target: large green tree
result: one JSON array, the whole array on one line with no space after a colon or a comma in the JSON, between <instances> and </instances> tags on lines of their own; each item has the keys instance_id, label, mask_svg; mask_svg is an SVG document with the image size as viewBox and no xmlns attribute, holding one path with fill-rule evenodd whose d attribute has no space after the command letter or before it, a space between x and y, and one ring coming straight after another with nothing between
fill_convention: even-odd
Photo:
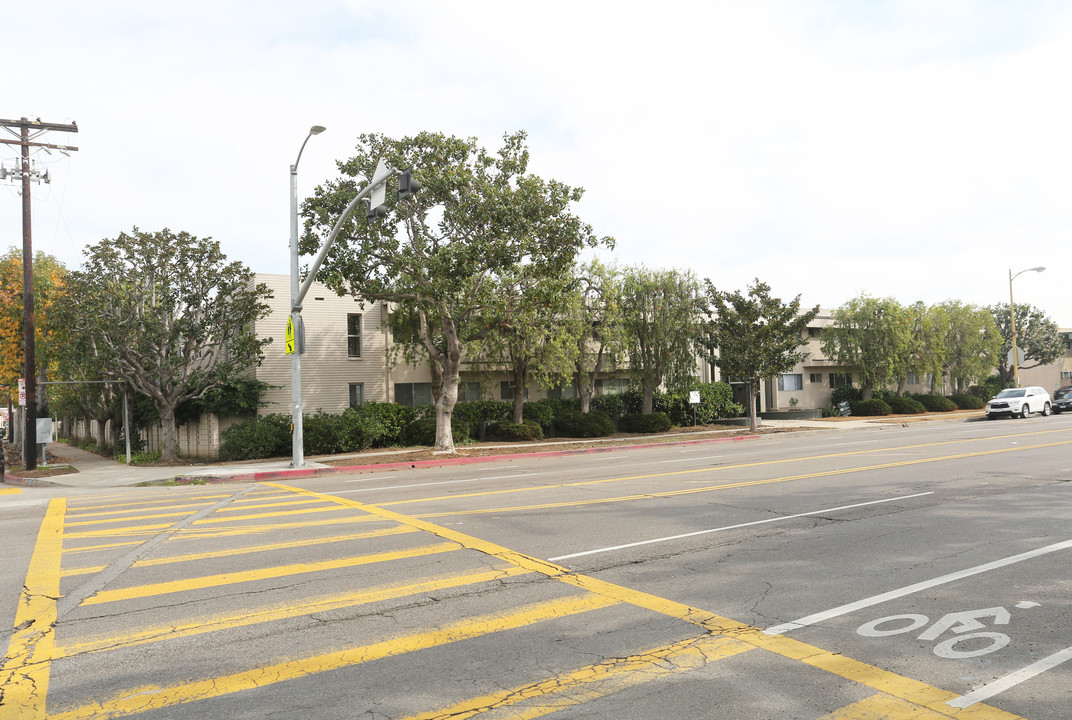
<instances>
[{"instance_id":1,"label":"large green tree","mask_svg":"<svg viewBox=\"0 0 1072 720\"><path fill-rule=\"evenodd\" d=\"M623 329L631 374L642 390L642 412L649 415L653 409L655 390L664 384L672 390L687 387L696 376L698 348L704 306L702 287L690 271L671 270L653 270L639 266L625 269L622 281Z\"/></svg>"},{"instance_id":2,"label":"large green tree","mask_svg":"<svg viewBox=\"0 0 1072 720\"><path fill-rule=\"evenodd\" d=\"M421 191L400 202L390 198L385 218L370 224L360 213L348 219L317 277L340 293L350 292L362 298L397 303L416 321L416 337L432 368L436 421L436 452L454 452L450 421L457 400L459 375L466 350L478 349L493 327L495 293L503 291L503 282L521 266L535 276L565 273L581 249L601 241L570 209L584 192L554 180L546 180L530 172L525 132L505 136L501 149L490 154L473 138L463 139L425 131L415 136L398 139L380 135L360 135L354 156L339 165L344 177L323 184L304 205L306 229L301 248L315 253L363 182L372 177L377 161L383 157L392 168L411 168L422 184Z\"/></svg>"},{"instance_id":3,"label":"large green tree","mask_svg":"<svg viewBox=\"0 0 1072 720\"><path fill-rule=\"evenodd\" d=\"M79 304L75 329L89 339L101 372L124 381L155 404L162 425L162 458L168 462L178 458L178 438L175 410L183 401L193 400L259 362L264 341L254 335L254 322L268 313L268 286L253 283L253 273L238 262L228 262L216 241L166 229L150 233L135 229L87 248L83 269L70 275L70 296Z\"/></svg>"},{"instance_id":4,"label":"large green tree","mask_svg":"<svg viewBox=\"0 0 1072 720\"><path fill-rule=\"evenodd\" d=\"M800 308L800 294L788 303L770 295L770 286L756 279L746 293L718 291L708 278L705 283L709 306L703 343L710 353L710 360L720 368L723 377L744 383L747 391L747 404L751 431L755 432L757 427L755 398L762 382L788 372L809 354L802 349L807 343L803 332L818 313L819 305L802 312Z\"/></svg>"},{"instance_id":5,"label":"large green tree","mask_svg":"<svg viewBox=\"0 0 1072 720\"><path fill-rule=\"evenodd\" d=\"M832 325L823 330L821 345L823 352L837 364L852 367L860 377L862 399L871 399L874 389L894 384L906 373L912 327L911 316L905 308L893 298L875 298L861 295L843 304L834 312Z\"/></svg>"},{"instance_id":6,"label":"large green tree","mask_svg":"<svg viewBox=\"0 0 1072 720\"><path fill-rule=\"evenodd\" d=\"M988 376L995 365L1000 352L1001 338L992 314L985 308L950 300L932 307L935 331L941 342L941 357L938 371L947 378L956 393L965 393L970 386Z\"/></svg>"},{"instance_id":7,"label":"large green tree","mask_svg":"<svg viewBox=\"0 0 1072 720\"><path fill-rule=\"evenodd\" d=\"M496 278L497 289L489 309L493 330L485 341L482 357L496 367L505 367L513 385L513 419L515 423L522 423L525 390L532 381L544 389L568 383L572 378L578 352L576 338L578 330L567 311L574 283L573 277L568 273L556 275L534 275L528 265L513 272L506 272Z\"/></svg>"},{"instance_id":8,"label":"large green tree","mask_svg":"<svg viewBox=\"0 0 1072 720\"><path fill-rule=\"evenodd\" d=\"M1028 304L1016 304L1016 318L1017 348L1024 353L1024 362L1018 364L1020 370L1028 369L1052 363L1065 352L1065 346L1057 325L1040 309ZM1013 380L1013 366L1009 359L1009 354L1012 348L1012 323L1009 303L999 303L988 308L996 324L1002 340L1001 348L996 359L996 368L1003 383L1011 384Z\"/></svg>"}]
</instances>

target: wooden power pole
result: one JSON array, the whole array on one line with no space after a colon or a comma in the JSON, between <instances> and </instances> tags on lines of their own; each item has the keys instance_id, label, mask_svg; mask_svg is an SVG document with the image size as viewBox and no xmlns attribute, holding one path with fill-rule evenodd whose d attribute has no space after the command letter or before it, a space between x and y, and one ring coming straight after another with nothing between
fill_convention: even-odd
<instances>
[{"instance_id":1,"label":"wooden power pole","mask_svg":"<svg viewBox=\"0 0 1072 720\"><path fill-rule=\"evenodd\" d=\"M0 139L0 144L20 145L21 149L21 163L20 170L22 190L23 249L24 355L24 371L26 395L25 420L22 444L24 467L27 471L37 468L36 422L37 418L35 338L33 276L33 260L31 226L31 180L41 181L42 177L33 175L30 163L30 147L36 147L64 151L77 151L77 147L36 142L35 139L47 131L78 132L76 124L59 124L43 122L39 119L32 121L24 117L19 120L0 119L0 125L16 136L17 140Z\"/></svg>"}]
</instances>

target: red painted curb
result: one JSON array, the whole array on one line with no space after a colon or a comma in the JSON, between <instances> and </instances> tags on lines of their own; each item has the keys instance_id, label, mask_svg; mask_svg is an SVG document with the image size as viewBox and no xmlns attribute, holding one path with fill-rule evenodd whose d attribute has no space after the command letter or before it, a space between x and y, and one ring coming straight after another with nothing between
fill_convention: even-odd
<instances>
[{"instance_id":1,"label":"red painted curb","mask_svg":"<svg viewBox=\"0 0 1072 720\"><path fill-rule=\"evenodd\" d=\"M273 470L222 476L176 476L174 480L185 485L199 480L209 483L238 482L254 482L319 477L333 474L373 470L382 470L474 464L534 457L551 457L601 453L625 450L639 450L757 439L760 435L745 435L725 438L712 438L661 443L611 446L604 447L493 455L461 458L444 458L440 460L431 460L300 469Z\"/></svg>"}]
</instances>

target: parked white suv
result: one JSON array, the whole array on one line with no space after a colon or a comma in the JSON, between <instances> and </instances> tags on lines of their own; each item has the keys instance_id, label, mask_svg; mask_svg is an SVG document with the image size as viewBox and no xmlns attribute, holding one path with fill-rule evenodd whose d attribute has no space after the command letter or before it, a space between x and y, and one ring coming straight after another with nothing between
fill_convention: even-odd
<instances>
[{"instance_id":1,"label":"parked white suv","mask_svg":"<svg viewBox=\"0 0 1072 720\"><path fill-rule=\"evenodd\" d=\"M1020 388L1010 388L1003 390L988 402L985 407L986 416L989 420L1000 415L1019 416L1025 418L1029 417L1033 412L1039 412L1045 416L1051 415L1052 409L1050 394L1041 387L1035 386Z\"/></svg>"}]
</instances>

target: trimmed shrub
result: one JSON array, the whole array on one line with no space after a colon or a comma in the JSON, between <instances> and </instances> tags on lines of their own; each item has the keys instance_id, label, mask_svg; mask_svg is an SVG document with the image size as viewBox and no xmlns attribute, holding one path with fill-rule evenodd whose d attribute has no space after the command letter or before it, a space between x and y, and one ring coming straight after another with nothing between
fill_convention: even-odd
<instances>
[{"instance_id":1,"label":"trimmed shrub","mask_svg":"<svg viewBox=\"0 0 1072 720\"><path fill-rule=\"evenodd\" d=\"M669 418L664 412L654 412L650 414L631 413L622 416L619 421L619 427L623 432L642 433L656 433L668 431L672 425Z\"/></svg>"},{"instance_id":2,"label":"trimmed shrub","mask_svg":"<svg viewBox=\"0 0 1072 720\"><path fill-rule=\"evenodd\" d=\"M609 394L605 395L593 397L590 404L590 411L603 413L612 419L616 419L629 412L639 412L639 402L636 403L636 410L632 409L632 402L627 402L626 394Z\"/></svg>"},{"instance_id":3,"label":"trimmed shrub","mask_svg":"<svg viewBox=\"0 0 1072 720\"><path fill-rule=\"evenodd\" d=\"M404 444L419 445L431 446L435 445L436 429L436 421L434 416L419 418L410 423L406 430ZM464 418L456 418L452 416L452 435L455 445L461 444L469 439L469 424Z\"/></svg>"},{"instance_id":4,"label":"trimmed shrub","mask_svg":"<svg viewBox=\"0 0 1072 720\"><path fill-rule=\"evenodd\" d=\"M884 401L889 405L893 414L921 414L926 412L926 408L917 400L911 397L894 396Z\"/></svg>"},{"instance_id":5,"label":"trimmed shrub","mask_svg":"<svg viewBox=\"0 0 1072 720\"><path fill-rule=\"evenodd\" d=\"M402 444L405 431L408 426L415 418L415 413L412 408L391 403L367 402L357 407L345 410L342 415L345 436L360 435L366 447L384 447Z\"/></svg>"},{"instance_id":6,"label":"trimmed shrub","mask_svg":"<svg viewBox=\"0 0 1072 720\"><path fill-rule=\"evenodd\" d=\"M883 400L874 398L870 400L849 401L852 416L883 416L891 414L891 410L890 405Z\"/></svg>"},{"instance_id":7,"label":"trimmed shrub","mask_svg":"<svg viewBox=\"0 0 1072 720\"><path fill-rule=\"evenodd\" d=\"M290 454L292 444L290 424L291 417L280 414L272 414L264 416L251 418L223 431L219 457L224 460L246 460L285 456Z\"/></svg>"},{"instance_id":8,"label":"trimmed shrub","mask_svg":"<svg viewBox=\"0 0 1072 720\"><path fill-rule=\"evenodd\" d=\"M1002 382L999 376L995 375L987 377L980 385L973 386L969 388L969 393L983 400L984 404L1008 386L1006 383Z\"/></svg>"},{"instance_id":9,"label":"trimmed shrub","mask_svg":"<svg viewBox=\"0 0 1072 720\"><path fill-rule=\"evenodd\" d=\"M985 401L972 394L954 394L946 397L956 405L958 409L964 410L981 409L986 405Z\"/></svg>"},{"instance_id":10,"label":"trimmed shrub","mask_svg":"<svg viewBox=\"0 0 1072 720\"><path fill-rule=\"evenodd\" d=\"M554 420L554 428L557 434L566 437L583 438L611 436L616 432L613 421L606 414L596 411L582 413L578 410L567 410L558 414Z\"/></svg>"},{"instance_id":11,"label":"trimmed shrub","mask_svg":"<svg viewBox=\"0 0 1072 720\"><path fill-rule=\"evenodd\" d=\"M552 429L555 416L566 409L574 409L578 407L577 401L548 398L524 403L523 409L523 420L534 422L539 425L544 434L549 434Z\"/></svg>"},{"instance_id":12,"label":"trimmed shrub","mask_svg":"<svg viewBox=\"0 0 1072 720\"><path fill-rule=\"evenodd\" d=\"M727 383L716 382L695 385L688 391L673 393L655 393L654 410L665 412L669 417L673 425L682 426L691 426L695 424L711 424L720 418L739 416L745 412L743 406L733 401L733 390ZM699 391L701 402L695 405L689 402L690 391Z\"/></svg>"},{"instance_id":13,"label":"trimmed shrub","mask_svg":"<svg viewBox=\"0 0 1072 720\"><path fill-rule=\"evenodd\" d=\"M508 401L482 400L478 401L458 402L455 406L451 417L457 420L463 420L468 424L470 435L475 437L480 423L485 422L490 423L501 420L510 420L512 416L512 403Z\"/></svg>"},{"instance_id":14,"label":"trimmed shrub","mask_svg":"<svg viewBox=\"0 0 1072 720\"><path fill-rule=\"evenodd\" d=\"M539 424L529 421L518 424L508 420L499 420L489 424L487 429L488 435L491 439L506 441L520 441L539 440L543 438L543 432Z\"/></svg>"},{"instance_id":15,"label":"trimmed shrub","mask_svg":"<svg viewBox=\"0 0 1072 720\"><path fill-rule=\"evenodd\" d=\"M955 403L943 396L930 394L918 394L913 396L917 400L930 412L948 412L958 409Z\"/></svg>"},{"instance_id":16,"label":"trimmed shrub","mask_svg":"<svg viewBox=\"0 0 1072 720\"><path fill-rule=\"evenodd\" d=\"M831 397L832 405L835 407L844 402L858 401L862 399L862 392L860 388L848 386L835 388L832 392Z\"/></svg>"},{"instance_id":17,"label":"trimmed shrub","mask_svg":"<svg viewBox=\"0 0 1072 720\"><path fill-rule=\"evenodd\" d=\"M343 436L343 428L342 417L338 415L331 415L319 409L315 414L308 416L303 416L303 436L305 452L312 455L334 454L344 452L345 440Z\"/></svg>"}]
</instances>

